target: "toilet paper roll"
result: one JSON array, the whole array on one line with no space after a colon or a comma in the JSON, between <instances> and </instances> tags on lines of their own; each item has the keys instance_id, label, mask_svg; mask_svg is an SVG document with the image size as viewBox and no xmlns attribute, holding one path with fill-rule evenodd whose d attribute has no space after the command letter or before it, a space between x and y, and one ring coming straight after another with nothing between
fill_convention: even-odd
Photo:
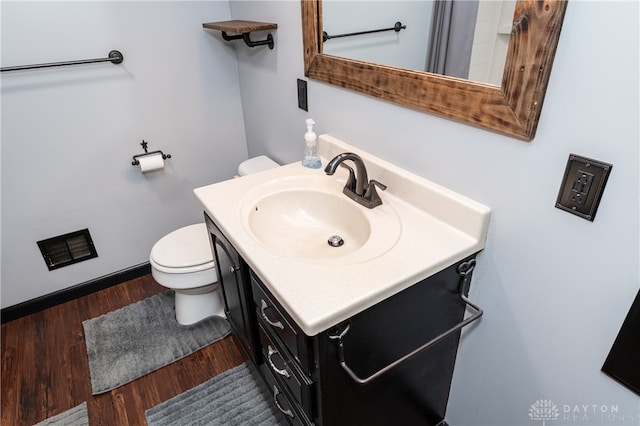
<instances>
[{"instance_id":1,"label":"toilet paper roll","mask_svg":"<svg viewBox=\"0 0 640 426\"><path fill-rule=\"evenodd\" d=\"M150 171L159 170L164 168L164 161L163 157L161 153L156 153L154 154L147 155L137 158L140 164L140 168L143 173L150 172Z\"/></svg>"}]
</instances>

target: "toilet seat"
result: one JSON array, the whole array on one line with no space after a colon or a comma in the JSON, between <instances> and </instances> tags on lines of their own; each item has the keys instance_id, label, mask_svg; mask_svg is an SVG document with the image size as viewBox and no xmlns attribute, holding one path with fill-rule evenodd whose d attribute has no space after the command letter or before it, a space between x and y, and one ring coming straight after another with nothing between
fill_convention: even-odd
<instances>
[{"instance_id":1,"label":"toilet seat","mask_svg":"<svg viewBox=\"0 0 640 426\"><path fill-rule=\"evenodd\" d=\"M182 274L198 272L213 269L215 265L205 222L180 228L168 234L162 238L153 246L150 256L150 262L154 268L162 272L170 274Z\"/></svg>"}]
</instances>

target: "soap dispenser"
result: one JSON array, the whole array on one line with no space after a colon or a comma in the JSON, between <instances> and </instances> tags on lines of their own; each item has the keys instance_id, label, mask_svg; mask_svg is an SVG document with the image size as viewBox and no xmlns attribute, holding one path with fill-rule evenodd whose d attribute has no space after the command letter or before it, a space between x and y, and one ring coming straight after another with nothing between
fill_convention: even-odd
<instances>
[{"instance_id":1,"label":"soap dispenser","mask_svg":"<svg viewBox=\"0 0 640 426\"><path fill-rule=\"evenodd\" d=\"M315 123L313 119L307 119L306 121L307 131L304 136L306 146L305 147L304 156L302 162L302 164L304 167L316 169L321 167L321 162L320 158L318 154L318 142L316 134L313 131L313 126Z\"/></svg>"}]
</instances>

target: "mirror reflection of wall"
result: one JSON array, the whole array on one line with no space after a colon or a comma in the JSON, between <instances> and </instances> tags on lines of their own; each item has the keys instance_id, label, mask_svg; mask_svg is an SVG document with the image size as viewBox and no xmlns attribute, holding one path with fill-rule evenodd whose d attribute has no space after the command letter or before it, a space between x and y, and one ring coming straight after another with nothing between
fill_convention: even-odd
<instances>
[{"instance_id":1,"label":"mirror reflection of wall","mask_svg":"<svg viewBox=\"0 0 640 426\"><path fill-rule=\"evenodd\" d=\"M500 85L506 56L515 5L515 0L425 0L400 1L323 0L323 30L332 35L393 27L395 22L400 21L407 28L399 32L389 31L327 40L323 45L323 53L353 59L421 71L426 71L493 84Z\"/></svg>"},{"instance_id":2,"label":"mirror reflection of wall","mask_svg":"<svg viewBox=\"0 0 640 426\"><path fill-rule=\"evenodd\" d=\"M322 6L323 22L323 30L331 35L394 27L395 22L401 22L407 28L399 32L389 31L327 40L323 45L323 53L347 58L417 70L424 70L431 17L432 0L408 1L381 1L323 0Z\"/></svg>"},{"instance_id":3,"label":"mirror reflection of wall","mask_svg":"<svg viewBox=\"0 0 640 426\"><path fill-rule=\"evenodd\" d=\"M500 86L506 59L516 4L516 0L489 1L481 0L478 5L478 10L474 33L469 74L468 79L473 81L484 82Z\"/></svg>"}]
</instances>

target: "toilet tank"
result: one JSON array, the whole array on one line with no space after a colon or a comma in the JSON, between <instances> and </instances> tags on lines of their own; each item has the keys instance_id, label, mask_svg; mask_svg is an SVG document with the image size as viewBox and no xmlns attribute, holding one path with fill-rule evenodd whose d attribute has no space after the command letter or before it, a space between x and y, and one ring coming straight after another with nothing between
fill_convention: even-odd
<instances>
[{"instance_id":1,"label":"toilet tank","mask_svg":"<svg viewBox=\"0 0 640 426\"><path fill-rule=\"evenodd\" d=\"M270 169L275 168L280 165L265 155L260 156L254 157L244 161L238 166L238 174L241 176L250 175L248 174L256 173Z\"/></svg>"}]
</instances>

